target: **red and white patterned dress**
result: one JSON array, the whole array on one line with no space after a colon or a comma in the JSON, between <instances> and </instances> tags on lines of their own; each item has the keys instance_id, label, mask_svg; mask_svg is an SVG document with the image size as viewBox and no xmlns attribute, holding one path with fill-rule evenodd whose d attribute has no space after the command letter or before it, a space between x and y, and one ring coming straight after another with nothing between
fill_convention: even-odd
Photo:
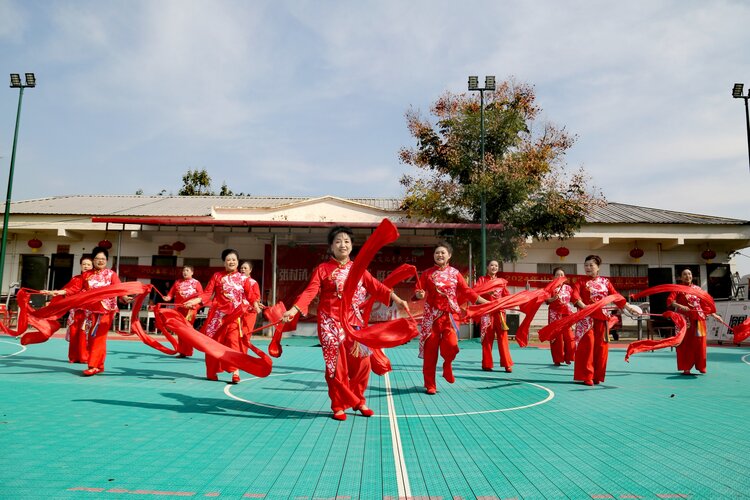
<instances>
[{"instance_id":1,"label":"red and white patterned dress","mask_svg":"<svg viewBox=\"0 0 750 500\"><path fill-rule=\"evenodd\" d=\"M667 307L671 307L673 303L688 307L690 311L678 310L686 319L687 329L683 341L676 349L678 370L688 371L694 367L702 373L706 373L706 315L705 311L709 306L697 296L689 293L679 292L671 292L666 300ZM703 290L698 286L691 283L690 288L697 290Z\"/></svg>"},{"instance_id":2,"label":"red and white patterned dress","mask_svg":"<svg viewBox=\"0 0 750 500\"><path fill-rule=\"evenodd\" d=\"M365 272L359 283L352 300L352 308L348 311L341 311L344 284L354 263L350 261L343 265L332 259L316 267L306 288L297 298L294 305L306 316L310 304L315 297L319 296L317 311L318 320L317 329L326 369L326 379L332 410L336 412L351 408L356 408L366 403L365 392L369 380L370 368L369 349L346 337L341 321L348 321L351 326L358 328L364 325L360 307L369 292L377 301L389 304L391 290L372 277L369 272Z\"/></svg>"}]
</instances>

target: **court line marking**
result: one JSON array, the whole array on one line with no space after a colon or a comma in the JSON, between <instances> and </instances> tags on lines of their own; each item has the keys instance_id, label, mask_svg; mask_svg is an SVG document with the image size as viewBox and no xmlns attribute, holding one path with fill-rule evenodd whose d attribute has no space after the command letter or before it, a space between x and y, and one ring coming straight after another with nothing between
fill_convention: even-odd
<instances>
[{"instance_id":1,"label":"court line marking","mask_svg":"<svg viewBox=\"0 0 750 500\"><path fill-rule=\"evenodd\" d=\"M398 498L409 498L412 496L410 486L398 424L398 418L396 414L395 405L392 394L389 373L384 374L387 405L392 441L392 446L396 471Z\"/></svg>"},{"instance_id":2,"label":"court line marking","mask_svg":"<svg viewBox=\"0 0 750 500\"><path fill-rule=\"evenodd\" d=\"M745 355L740 360L746 364L750 365L750 361L749 361L745 358L750 358L750 353Z\"/></svg>"},{"instance_id":3,"label":"court line marking","mask_svg":"<svg viewBox=\"0 0 750 500\"><path fill-rule=\"evenodd\" d=\"M529 404L514 407L456 413L436 414L407 414L397 415L396 418L440 418L478 415L521 410L547 403L555 397L554 391L542 385L518 379L497 379L518 382L534 386L547 392L547 397L539 401ZM307 410L268 404L242 398L232 393L230 389L234 386L230 384L225 386L224 393L233 399L266 408L282 410L300 413L322 415L329 415L330 411ZM293 372L268 375L266 378L277 376L281 376L301 374L314 374L320 372L314 371L302 371L298 372ZM374 415L374 417L383 418L387 417L390 418L390 411L388 415ZM261 380L257 377L242 380L241 382L256 380ZM491 378L491 376L480 376L483 378Z\"/></svg>"},{"instance_id":4,"label":"court line marking","mask_svg":"<svg viewBox=\"0 0 750 500\"><path fill-rule=\"evenodd\" d=\"M0 342L10 344L16 346L21 347L21 350L17 352L7 355L0 355L0 358L9 357L17 355L24 352L27 348L25 345L18 344L14 342L2 340L0 340Z\"/></svg>"}]
</instances>

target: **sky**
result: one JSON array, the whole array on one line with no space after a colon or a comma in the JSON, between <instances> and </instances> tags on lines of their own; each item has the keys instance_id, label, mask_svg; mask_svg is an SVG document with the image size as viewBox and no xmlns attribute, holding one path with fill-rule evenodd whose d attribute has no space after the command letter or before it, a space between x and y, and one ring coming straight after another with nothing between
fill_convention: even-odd
<instances>
[{"instance_id":1,"label":"sky","mask_svg":"<svg viewBox=\"0 0 750 500\"><path fill-rule=\"evenodd\" d=\"M399 162L398 149L416 145L406 127L405 112L413 108L428 116L431 104L444 92L466 93L468 75L512 78L535 86L542 122L553 122L578 138L566 157L568 170L584 169L608 201L686 212L750 220L750 169L744 102L731 96L733 83L750 84L750 3L745 1L667 0L540 0L532 2L497 0L328 1L148 0L0 0L0 75L35 72L38 86L24 91L13 186L13 200L75 194L177 193L187 169L207 169L217 190L224 182L234 191L253 195L371 197L401 197L400 177L415 170ZM0 190L6 186L19 92L6 87L0 94ZM750 273L750 249L736 259L743 273Z\"/></svg>"}]
</instances>

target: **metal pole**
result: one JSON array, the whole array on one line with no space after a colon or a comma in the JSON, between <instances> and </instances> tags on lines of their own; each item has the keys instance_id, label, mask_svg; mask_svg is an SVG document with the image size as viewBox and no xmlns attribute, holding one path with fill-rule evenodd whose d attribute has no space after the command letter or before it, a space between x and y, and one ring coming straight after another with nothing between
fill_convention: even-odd
<instances>
[{"instance_id":1,"label":"metal pole","mask_svg":"<svg viewBox=\"0 0 750 500\"><path fill-rule=\"evenodd\" d=\"M481 193L481 255L480 267L479 272L482 272L484 268L482 266L487 266L486 243L486 202L484 182L482 180ZM485 139L484 118L483 89L480 89L480 125L481 137L480 141L481 145L481 174L484 175L485 171Z\"/></svg>"},{"instance_id":2,"label":"metal pole","mask_svg":"<svg viewBox=\"0 0 750 500\"><path fill-rule=\"evenodd\" d=\"M0 250L0 291L2 288L7 242L9 218L14 170L18 132L19 130L20 117L24 88L22 85L20 88L17 112L10 167L4 216L2 235L2 242Z\"/></svg>"},{"instance_id":3,"label":"metal pole","mask_svg":"<svg viewBox=\"0 0 750 500\"><path fill-rule=\"evenodd\" d=\"M747 136L748 140L748 150L749 168L750 166L750 112L748 109L748 101L749 97L745 97L744 100L745 103L746 117Z\"/></svg>"}]
</instances>

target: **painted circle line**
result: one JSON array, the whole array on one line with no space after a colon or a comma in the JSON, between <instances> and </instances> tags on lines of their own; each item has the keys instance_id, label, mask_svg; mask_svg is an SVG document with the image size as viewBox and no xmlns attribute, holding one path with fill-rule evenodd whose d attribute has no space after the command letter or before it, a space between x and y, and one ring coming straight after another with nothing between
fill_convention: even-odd
<instances>
[{"instance_id":1,"label":"painted circle line","mask_svg":"<svg viewBox=\"0 0 750 500\"><path fill-rule=\"evenodd\" d=\"M0 342L10 344L16 346L21 347L21 350L18 351L8 355L0 355L0 358L5 357L9 357L17 355L23 352L27 349L26 346L13 342L2 340L0 340Z\"/></svg>"},{"instance_id":2,"label":"painted circle line","mask_svg":"<svg viewBox=\"0 0 750 500\"><path fill-rule=\"evenodd\" d=\"M745 363L750 365L750 360L747 360L750 359L750 353L745 355L741 358L741 361ZM746 359L747 357L748 359Z\"/></svg>"},{"instance_id":3,"label":"painted circle line","mask_svg":"<svg viewBox=\"0 0 750 500\"><path fill-rule=\"evenodd\" d=\"M456 413L434 414L400 414L396 416L399 418L428 418L451 417L477 415L522 410L547 403L555 397L555 393L550 389L542 385L521 380L514 379L514 381L533 386L545 391L548 395L543 399L533 403L514 407ZM300 413L323 415L329 415L331 411L322 411L298 409L263 403L242 398L230 392L233 385L227 385L224 389L224 393L228 396L236 400L263 407ZM268 375L268 377L304 374L315 374L319 372L294 372ZM261 380L257 376L243 381ZM375 415L375 417L387 418L389 415ZM481 378L490 378L490 376L484 376Z\"/></svg>"}]
</instances>

